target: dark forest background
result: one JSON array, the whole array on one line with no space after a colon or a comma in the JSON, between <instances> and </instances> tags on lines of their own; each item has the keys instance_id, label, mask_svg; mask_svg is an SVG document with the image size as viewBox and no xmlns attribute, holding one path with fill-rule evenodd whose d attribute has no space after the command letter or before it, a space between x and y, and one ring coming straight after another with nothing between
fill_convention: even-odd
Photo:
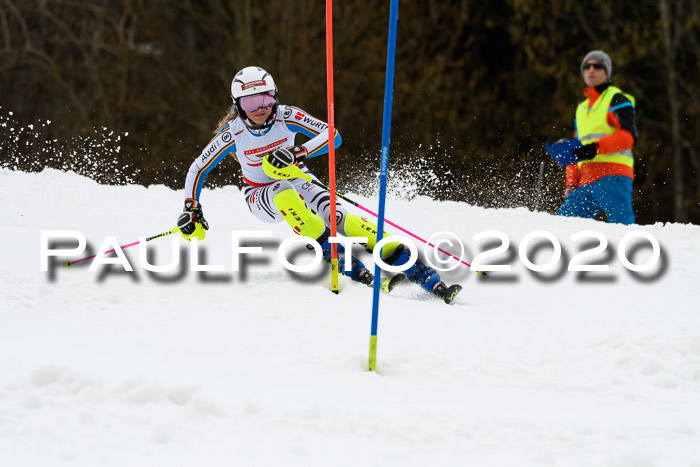
<instances>
[{"instance_id":1,"label":"dark forest background","mask_svg":"<svg viewBox=\"0 0 700 467\"><path fill-rule=\"evenodd\" d=\"M612 57L614 84L636 97L639 137L636 149L635 209L638 223L668 221L700 223L699 99L700 13L697 0L558 0L401 1L399 15L390 166L399 177L413 177L423 194L490 207L534 206L541 147L547 133L555 140L571 136L575 107L583 98L579 62L590 49L604 49ZM325 1L320 0L217 0L185 1L107 0L1 0L0 7L0 166L29 171L52 167L88 175L103 183L163 184L182 189L187 168L211 137L215 124L230 106L230 82L236 71L249 64L265 67L276 79L282 103L297 105L326 121ZM379 162L388 23L389 1L350 0L334 2L335 118L344 143L337 151L337 178L341 190L374 189ZM563 170L547 158L540 208L553 213L563 200ZM210 186L241 183L235 161L226 161L206 179ZM325 156L309 164L322 179L327 175ZM173 201L173 210L180 209L180 199Z\"/></svg>"}]
</instances>

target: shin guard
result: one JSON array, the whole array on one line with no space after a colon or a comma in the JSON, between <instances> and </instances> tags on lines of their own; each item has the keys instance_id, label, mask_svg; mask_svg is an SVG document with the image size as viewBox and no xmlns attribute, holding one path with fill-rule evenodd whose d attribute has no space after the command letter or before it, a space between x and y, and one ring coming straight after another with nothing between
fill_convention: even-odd
<instances>
[{"instance_id":1,"label":"shin guard","mask_svg":"<svg viewBox=\"0 0 700 467\"><path fill-rule=\"evenodd\" d=\"M377 226L366 218L353 214L347 214L343 227L346 236L355 237L367 237L368 239L366 246L367 251L372 252L376 243L377 230ZM387 242L382 249L382 259L386 259L392 255L400 244L399 242ZM390 236L385 232L384 237Z\"/></svg>"},{"instance_id":2,"label":"shin guard","mask_svg":"<svg viewBox=\"0 0 700 467\"><path fill-rule=\"evenodd\" d=\"M315 239L319 237L324 231L326 227L322 219L308 208L298 192L292 189L287 189L274 196L273 201L278 210L282 214L284 219L298 235L305 236Z\"/></svg>"}]
</instances>

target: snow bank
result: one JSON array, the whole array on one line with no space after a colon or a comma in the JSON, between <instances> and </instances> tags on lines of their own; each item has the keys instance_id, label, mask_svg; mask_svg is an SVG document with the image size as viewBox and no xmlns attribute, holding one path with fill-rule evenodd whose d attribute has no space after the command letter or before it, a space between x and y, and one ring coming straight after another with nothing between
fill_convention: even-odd
<instances>
[{"instance_id":1,"label":"snow bank","mask_svg":"<svg viewBox=\"0 0 700 467\"><path fill-rule=\"evenodd\" d=\"M388 200L387 217L426 239L438 231L451 231L466 244L467 260L486 247L471 236L486 230L501 230L511 242L510 250L489 260L511 265L512 270L481 280L462 267L444 275L449 282L460 282L466 287L451 307L426 295L413 284L403 284L380 301L378 373L366 372L372 291L344 280L338 297L328 292L326 274L290 275L275 262L249 264L246 277L232 272L200 274L188 271L164 281L138 267L137 247L125 251L136 272L127 274L114 268L92 273L82 266L52 268L53 274L39 271L41 230L80 230L95 249L107 235L126 243L170 229L180 209L182 195L161 186L102 186L74 174L48 170L34 175L0 169L0 179L11 199L5 205L2 238L0 324L0 464L9 466L238 465L333 465L646 466L689 466L700 465L700 315L697 311L700 227L692 225L621 226L513 209L494 210L424 198ZM232 230L273 230L271 249L290 235L285 225L260 225L247 210L238 187L206 191L202 199L211 228L204 245L207 263L230 264ZM522 239L533 230L551 231L562 244L561 266L538 275L524 267L517 250ZM637 229L654 235L661 247L661 261L647 273L634 274L620 264L617 251L621 238ZM566 265L582 246L569 237L586 229L602 232L610 246L591 261L611 266L606 273L567 273ZM531 245L531 260L540 265L553 256L551 247ZM631 262L644 263L652 255L650 246L629 249ZM149 243L158 259L170 255L169 239ZM376 200L355 196L364 206L375 208Z\"/></svg>"}]
</instances>

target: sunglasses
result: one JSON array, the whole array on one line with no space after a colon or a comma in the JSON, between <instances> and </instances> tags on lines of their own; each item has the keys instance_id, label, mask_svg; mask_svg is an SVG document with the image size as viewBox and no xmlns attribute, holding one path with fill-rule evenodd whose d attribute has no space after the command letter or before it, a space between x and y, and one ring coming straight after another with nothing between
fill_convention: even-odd
<instances>
[{"instance_id":1,"label":"sunglasses","mask_svg":"<svg viewBox=\"0 0 700 467\"><path fill-rule=\"evenodd\" d=\"M604 69L604 65L597 63L586 63L583 67L584 70L586 70L592 67L597 70L601 70Z\"/></svg>"},{"instance_id":2,"label":"sunglasses","mask_svg":"<svg viewBox=\"0 0 700 467\"><path fill-rule=\"evenodd\" d=\"M276 102L276 98L273 92L264 92L266 93L257 94L240 98L240 105L243 110L247 112L253 112L261 108L267 109L268 110L273 108Z\"/></svg>"}]
</instances>

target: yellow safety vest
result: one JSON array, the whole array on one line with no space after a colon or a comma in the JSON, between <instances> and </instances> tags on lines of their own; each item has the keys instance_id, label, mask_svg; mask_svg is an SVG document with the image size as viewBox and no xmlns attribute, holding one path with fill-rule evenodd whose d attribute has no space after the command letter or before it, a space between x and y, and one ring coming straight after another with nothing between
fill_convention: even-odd
<instances>
[{"instance_id":1,"label":"yellow safety vest","mask_svg":"<svg viewBox=\"0 0 700 467\"><path fill-rule=\"evenodd\" d=\"M584 144L590 144L600 139L605 136L612 134L618 129L608 124L607 119L607 112L616 110L617 107L611 109L611 102L615 94L622 93L630 102L634 110L635 106L635 101L634 97L622 91L617 87L610 85L602 93L590 109L588 107L589 99L587 99L578 106L576 112L576 126L578 139ZM591 159L583 161L577 163L579 170L583 164L600 162L615 163L622 164L633 168L634 161L632 151L628 149L613 153L598 154ZM626 106L630 104L625 103L620 106Z\"/></svg>"}]
</instances>

